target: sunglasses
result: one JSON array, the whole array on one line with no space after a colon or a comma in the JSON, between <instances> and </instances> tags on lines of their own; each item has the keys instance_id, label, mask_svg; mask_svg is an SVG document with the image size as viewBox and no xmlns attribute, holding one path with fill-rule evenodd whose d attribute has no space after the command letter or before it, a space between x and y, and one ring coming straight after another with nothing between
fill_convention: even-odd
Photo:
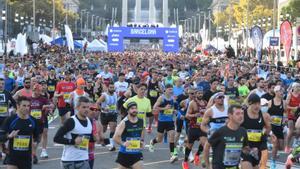
<instances>
[{"instance_id":1,"label":"sunglasses","mask_svg":"<svg viewBox=\"0 0 300 169\"><path fill-rule=\"evenodd\" d=\"M196 93L189 93L187 94L193 95Z\"/></svg>"},{"instance_id":2,"label":"sunglasses","mask_svg":"<svg viewBox=\"0 0 300 169\"><path fill-rule=\"evenodd\" d=\"M25 84L30 84L30 82L25 82Z\"/></svg>"},{"instance_id":3,"label":"sunglasses","mask_svg":"<svg viewBox=\"0 0 300 169\"><path fill-rule=\"evenodd\" d=\"M220 96L216 97L216 99L224 99L226 97L224 96Z\"/></svg>"}]
</instances>

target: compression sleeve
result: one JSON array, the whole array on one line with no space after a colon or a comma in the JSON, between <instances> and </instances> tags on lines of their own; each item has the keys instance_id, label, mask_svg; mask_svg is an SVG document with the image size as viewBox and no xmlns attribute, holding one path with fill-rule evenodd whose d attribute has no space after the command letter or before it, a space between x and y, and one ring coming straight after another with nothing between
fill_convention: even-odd
<instances>
[{"instance_id":1,"label":"compression sleeve","mask_svg":"<svg viewBox=\"0 0 300 169\"><path fill-rule=\"evenodd\" d=\"M63 136L65 135L69 132L75 127L75 123L73 119L74 118L70 118L63 124L64 125L60 127L55 135L54 139L54 143L55 142L59 144L69 145L73 145L75 144L75 140L73 139L68 139Z\"/></svg>"}]
</instances>

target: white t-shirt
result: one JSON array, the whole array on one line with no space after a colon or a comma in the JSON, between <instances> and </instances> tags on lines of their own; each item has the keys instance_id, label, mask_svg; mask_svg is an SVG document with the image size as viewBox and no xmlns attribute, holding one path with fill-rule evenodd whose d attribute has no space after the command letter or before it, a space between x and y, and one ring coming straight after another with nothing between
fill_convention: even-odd
<instances>
[{"instance_id":1,"label":"white t-shirt","mask_svg":"<svg viewBox=\"0 0 300 169\"><path fill-rule=\"evenodd\" d=\"M125 82L116 81L118 82L115 82L114 87L115 85L115 90L118 95L119 96L127 91L128 87L129 86L127 82L123 81Z\"/></svg>"}]
</instances>

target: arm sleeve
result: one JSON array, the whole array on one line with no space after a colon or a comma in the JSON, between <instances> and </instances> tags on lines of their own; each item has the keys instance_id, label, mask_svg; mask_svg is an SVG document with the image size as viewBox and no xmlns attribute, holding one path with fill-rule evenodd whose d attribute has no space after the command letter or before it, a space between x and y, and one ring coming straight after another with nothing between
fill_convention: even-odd
<instances>
[{"instance_id":1,"label":"arm sleeve","mask_svg":"<svg viewBox=\"0 0 300 169\"><path fill-rule=\"evenodd\" d=\"M39 140L39 131L38 127L40 127L36 124L38 124L38 121L35 119L34 118L35 126L33 133L33 138L34 142L38 142Z\"/></svg>"},{"instance_id":2,"label":"arm sleeve","mask_svg":"<svg viewBox=\"0 0 300 169\"><path fill-rule=\"evenodd\" d=\"M63 124L64 125L60 127L54 137L54 142L61 144L69 145L73 145L75 144L75 140L73 139L68 139L63 136L68 133L70 131L75 127L75 123L73 119L71 118L70 118Z\"/></svg>"},{"instance_id":3,"label":"arm sleeve","mask_svg":"<svg viewBox=\"0 0 300 169\"><path fill-rule=\"evenodd\" d=\"M7 141L7 133L9 132L8 129L9 131L10 118L6 118L3 124L0 129L0 142L3 143Z\"/></svg>"},{"instance_id":4,"label":"arm sleeve","mask_svg":"<svg viewBox=\"0 0 300 169\"><path fill-rule=\"evenodd\" d=\"M6 95L8 99L11 103L14 108L16 108L16 101L15 101L10 93L6 93L8 94Z\"/></svg>"}]
</instances>

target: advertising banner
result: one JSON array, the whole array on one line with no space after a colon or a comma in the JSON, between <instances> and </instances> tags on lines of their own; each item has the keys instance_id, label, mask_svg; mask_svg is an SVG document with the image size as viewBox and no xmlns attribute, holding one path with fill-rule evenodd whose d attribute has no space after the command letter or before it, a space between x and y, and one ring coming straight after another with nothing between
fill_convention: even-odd
<instances>
[{"instance_id":1,"label":"advertising banner","mask_svg":"<svg viewBox=\"0 0 300 169\"><path fill-rule=\"evenodd\" d=\"M254 26L251 30L251 38L253 42L254 46L256 50L256 55L259 62L261 61L262 54L263 40L263 34L260 27L258 26Z\"/></svg>"},{"instance_id":2,"label":"advertising banner","mask_svg":"<svg viewBox=\"0 0 300 169\"><path fill-rule=\"evenodd\" d=\"M293 33L291 23L288 21L283 21L283 22L280 27L280 36L281 42L283 45L286 56L287 62L288 64L289 60L291 51L292 41Z\"/></svg>"}]
</instances>

